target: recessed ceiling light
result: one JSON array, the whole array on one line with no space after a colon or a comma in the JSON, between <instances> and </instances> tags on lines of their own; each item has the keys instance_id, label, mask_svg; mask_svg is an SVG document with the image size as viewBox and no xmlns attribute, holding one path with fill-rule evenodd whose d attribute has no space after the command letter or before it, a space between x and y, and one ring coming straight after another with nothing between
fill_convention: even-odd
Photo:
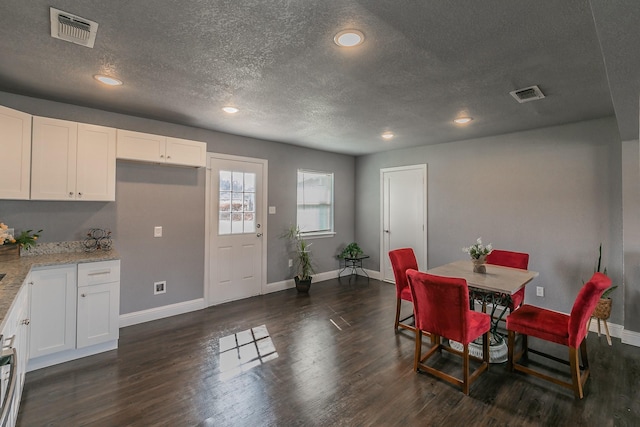
<instances>
[{"instance_id":1,"label":"recessed ceiling light","mask_svg":"<svg viewBox=\"0 0 640 427\"><path fill-rule=\"evenodd\" d=\"M234 114L238 112L239 110L238 108L229 106L227 106L222 108L223 111L230 114Z\"/></svg>"},{"instance_id":2,"label":"recessed ceiling light","mask_svg":"<svg viewBox=\"0 0 640 427\"><path fill-rule=\"evenodd\" d=\"M345 47L353 47L362 44L364 40L364 36L362 32L358 30L351 29L349 30L344 30L335 35L334 41L338 46Z\"/></svg>"},{"instance_id":3,"label":"recessed ceiling light","mask_svg":"<svg viewBox=\"0 0 640 427\"><path fill-rule=\"evenodd\" d=\"M384 139L388 140L393 138L394 136L395 135L391 132L388 131L383 133L382 132L381 137Z\"/></svg>"},{"instance_id":4,"label":"recessed ceiling light","mask_svg":"<svg viewBox=\"0 0 640 427\"><path fill-rule=\"evenodd\" d=\"M94 75L94 78L104 84L111 86L118 86L123 84L124 83L120 80L109 76L103 75Z\"/></svg>"},{"instance_id":5,"label":"recessed ceiling light","mask_svg":"<svg viewBox=\"0 0 640 427\"><path fill-rule=\"evenodd\" d=\"M458 124L466 124L472 121L474 119L470 117L460 117L455 119L454 118L454 122Z\"/></svg>"}]
</instances>

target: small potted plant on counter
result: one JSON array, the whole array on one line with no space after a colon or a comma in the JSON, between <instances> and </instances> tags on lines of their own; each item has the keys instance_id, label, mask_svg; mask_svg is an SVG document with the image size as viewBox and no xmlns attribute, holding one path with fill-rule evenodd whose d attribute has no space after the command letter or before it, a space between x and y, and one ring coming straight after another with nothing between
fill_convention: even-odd
<instances>
[{"instance_id":1,"label":"small potted plant on counter","mask_svg":"<svg viewBox=\"0 0 640 427\"><path fill-rule=\"evenodd\" d=\"M13 234L13 229L11 229L4 223L0 222L0 260L18 259L20 255L20 249L28 250L35 245L41 231L41 229L34 233L33 230L27 230L23 231L15 238Z\"/></svg>"},{"instance_id":2,"label":"small potted plant on counter","mask_svg":"<svg viewBox=\"0 0 640 427\"><path fill-rule=\"evenodd\" d=\"M295 252L295 257L296 275L294 278L297 292L308 293L312 282L312 275L314 272L311 256L311 252L309 248L311 244L306 242L301 234L300 227L292 225L283 236L288 239L292 247L291 249Z\"/></svg>"}]
</instances>

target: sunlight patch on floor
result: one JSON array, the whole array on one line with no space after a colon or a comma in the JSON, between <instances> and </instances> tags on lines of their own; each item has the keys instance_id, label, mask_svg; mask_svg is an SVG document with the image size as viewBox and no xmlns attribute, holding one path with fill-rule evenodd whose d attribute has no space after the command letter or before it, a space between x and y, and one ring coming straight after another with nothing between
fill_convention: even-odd
<instances>
[{"instance_id":1,"label":"sunlight patch on floor","mask_svg":"<svg viewBox=\"0 0 640 427\"><path fill-rule=\"evenodd\" d=\"M219 379L226 380L278 357L275 347L269 335L266 325L261 325L256 327L220 338L219 342L220 360L219 366L220 370Z\"/></svg>"}]
</instances>

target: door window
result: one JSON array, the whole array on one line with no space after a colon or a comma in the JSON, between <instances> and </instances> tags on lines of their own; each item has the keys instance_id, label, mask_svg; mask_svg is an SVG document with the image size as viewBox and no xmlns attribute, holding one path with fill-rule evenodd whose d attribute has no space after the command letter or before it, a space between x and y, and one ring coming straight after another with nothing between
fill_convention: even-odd
<instances>
[{"instance_id":1,"label":"door window","mask_svg":"<svg viewBox=\"0 0 640 427\"><path fill-rule=\"evenodd\" d=\"M256 229L256 173L220 170L219 175L219 224L218 231L219 235L255 233Z\"/></svg>"}]
</instances>

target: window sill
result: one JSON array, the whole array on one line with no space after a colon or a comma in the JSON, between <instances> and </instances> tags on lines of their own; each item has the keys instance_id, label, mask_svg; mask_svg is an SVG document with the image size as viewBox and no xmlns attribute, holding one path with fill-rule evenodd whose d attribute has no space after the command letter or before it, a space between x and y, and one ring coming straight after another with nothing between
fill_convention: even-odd
<instances>
[{"instance_id":1,"label":"window sill","mask_svg":"<svg viewBox=\"0 0 640 427\"><path fill-rule=\"evenodd\" d=\"M301 237L305 238L306 239L327 238L333 237L338 233L334 232L315 232L313 233L301 233Z\"/></svg>"}]
</instances>

